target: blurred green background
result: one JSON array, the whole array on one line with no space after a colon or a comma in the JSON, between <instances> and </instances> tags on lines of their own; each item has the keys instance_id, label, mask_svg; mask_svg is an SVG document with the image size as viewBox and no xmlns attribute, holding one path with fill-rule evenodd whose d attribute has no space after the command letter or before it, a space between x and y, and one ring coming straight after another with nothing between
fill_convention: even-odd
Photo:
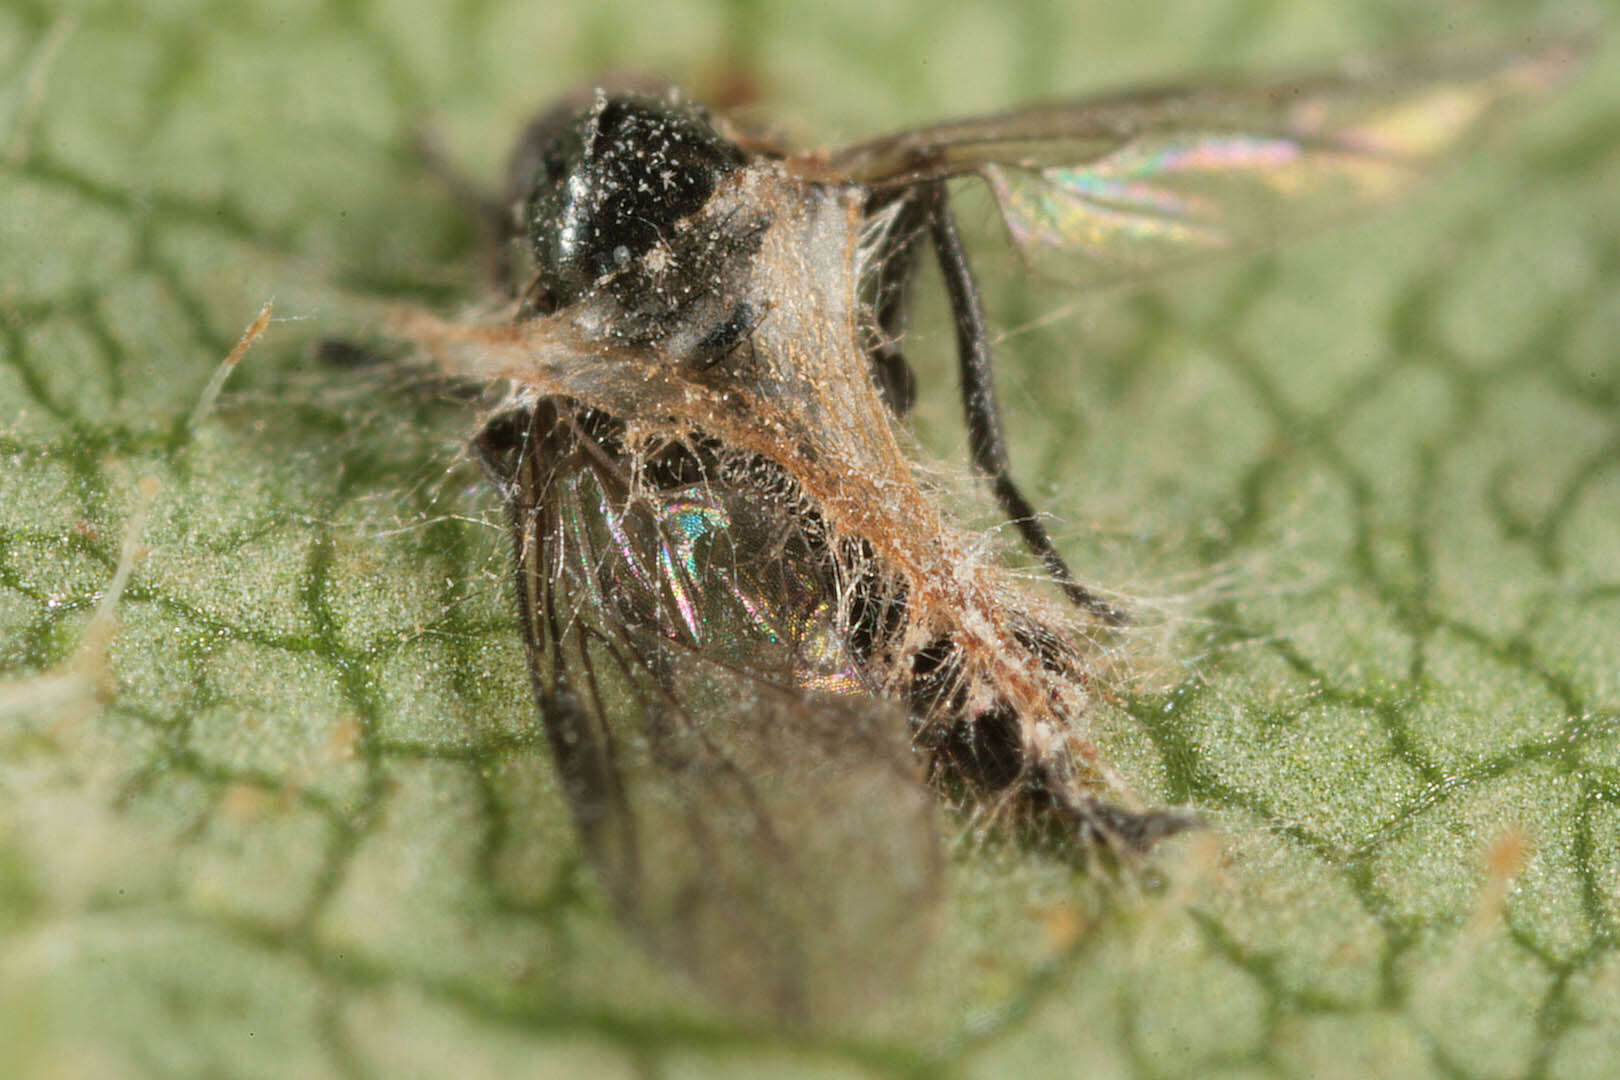
<instances>
[{"instance_id":1,"label":"blurred green background","mask_svg":"<svg viewBox=\"0 0 1620 1080\"><path fill-rule=\"evenodd\" d=\"M1579 81L1392 213L1264 257L1178 276L1136 294L1076 296L1010 284L1011 258L985 257L1017 464L1083 575L1133 596L1147 628L1097 720L1099 744L1147 801L1196 804L1216 827L1166 848L1147 874L1110 885L1031 856L955 840L941 941L912 990L852 1031L775 1033L714 1010L625 942L584 866L534 729L499 519L459 447L474 418L449 404L315 366L307 350L324 335L377 339L371 299L402 299L453 312L481 297L477 237L410 151L410 127L425 117L466 172L493 183L514 132L538 105L604 71L657 72L709 93L747 87L759 114L812 145L1044 96L1223 71L1294 69L1421 42L1504 42L1603 13L1516 3L823 3L818 5L533 3L12 3L0 8L0 804L0 1072L24 1076L692 1075L1611 1076L1620 1066L1620 361L1620 91L1610 48ZM114 567L143 475L161 482L110 656L116 682L101 704L49 702L43 674L70 663ZM926 300L911 342L926 389L915 426L927 454L962 461L946 324ZM185 421L218 361L268 297L278 317L195 434ZM962 513L988 527L995 516L964 484ZM995 248L994 224L981 208L968 222Z\"/></svg>"}]
</instances>

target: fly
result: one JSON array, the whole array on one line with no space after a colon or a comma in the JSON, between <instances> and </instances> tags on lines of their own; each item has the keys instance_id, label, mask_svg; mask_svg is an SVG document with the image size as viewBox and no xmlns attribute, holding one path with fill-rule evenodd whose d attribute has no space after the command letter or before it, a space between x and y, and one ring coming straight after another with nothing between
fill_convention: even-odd
<instances>
[{"instance_id":1,"label":"fly","mask_svg":"<svg viewBox=\"0 0 1620 1080\"><path fill-rule=\"evenodd\" d=\"M1509 101L1549 87L1575 67L1580 47L1564 40L1539 50L1387 67L1269 84L1213 86L1039 105L921 128L828 152L795 152L762 142L676 93L594 89L540 116L518 142L505 198L484 204L510 283L499 314L473 323L402 311L394 324L453 377L507 388L472 445L510 515L521 618L540 716L583 845L617 914L652 947L721 995L788 1018L846 1011L896 981L926 946L943 864L931 796L943 792L988 820L1014 822L1073 850L1141 851L1195 821L1187 812L1140 807L1086 736L1098 675L1096 639L1128 615L1074 576L1009 471L984 310L949 198L952 182L987 183L1013 242L1034 266L1086 285L1120 280L1219 253L1248 250L1397 196L1446 159ZM1028 596L951 521L922 484L894 429L911 404L912 377L900 346L914 275L926 249L938 260L953 314L972 462L1025 542L1072 601L1068 609Z\"/></svg>"}]
</instances>

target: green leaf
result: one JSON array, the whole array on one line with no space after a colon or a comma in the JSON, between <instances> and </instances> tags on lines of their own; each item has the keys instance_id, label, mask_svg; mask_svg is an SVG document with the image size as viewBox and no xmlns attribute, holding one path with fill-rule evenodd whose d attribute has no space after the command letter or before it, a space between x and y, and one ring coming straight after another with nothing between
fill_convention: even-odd
<instances>
[{"instance_id":1,"label":"green leaf","mask_svg":"<svg viewBox=\"0 0 1620 1080\"><path fill-rule=\"evenodd\" d=\"M1131 296L1031 295L992 283L1018 466L1087 578L1131 594L1148 627L1097 720L1097 743L1149 802L1195 804L1214 827L1167 847L1142 878L1109 883L1018 852L957 844L941 940L914 989L853 1033L771 1032L716 1012L626 942L583 862L533 718L498 512L459 447L476 418L456 403L313 363L310 345L328 335L377 341L376 300L405 300L450 311L481 296L477 237L410 152L411 126L427 116L468 172L493 180L511 136L538 104L602 71L658 71L703 89L752 80L768 117L827 142L1035 97L1220 67L1260 71L1430 39L1511 40L1527 23L1507 2L1434 12L1401 4L877 5L506 3L86 3L68 13L38 0L0 10L0 1067L9 1075L760 1074L1608 1076L1620 1062L1620 843L1620 215L1620 85L1606 63L1385 218ZM925 388L916 427L935 457L962 459L938 302L913 335ZM277 316L203 424L187 424L202 387L268 298ZM132 536L147 548L120 599L104 671L93 618ZM137 535L143 477L159 486Z\"/></svg>"}]
</instances>

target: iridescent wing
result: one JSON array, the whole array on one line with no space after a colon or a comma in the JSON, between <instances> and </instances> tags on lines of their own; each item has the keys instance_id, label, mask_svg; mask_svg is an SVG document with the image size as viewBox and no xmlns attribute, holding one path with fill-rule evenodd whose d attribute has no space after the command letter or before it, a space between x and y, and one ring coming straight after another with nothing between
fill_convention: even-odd
<instances>
[{"instance_id":1,"label":"iridescent wing","mask_svg":"<svg viewBox=\"0 0 1620 1080\"><path fill-rule=\"evenodd\" d=\"M978 173L994 194L1012 238L1036 269L1082 284L1115 282L1217 253L1259 248L1400 195L1472 139L1512 101L1550 88L1574 71L1589 47L1586 41L1565 38L1535 49L1461 58L1396 61L1278 83L1142 91L1109 98L1047 104L905 132L848 147L805 166L879 188Z\"/></svg>"},{"instance_id":2,"label":"iridescent wing","mask_svg":"<svg viewBox=\"0 0 1620 1080\"><path fill-rule=\"evenodd\" d=\"M585 849L617 914L656 955L684 970L723 1002L778 1019L823 1019L848 1013L901 984L930 939L942 865L934 804L910 746L906 712L871 695L842 621L835 559L817 540L802 514L763 478L705 473L694 454L640 460L622 450L614 423L570 405L543 401L533 413L514 413L487 426L476 445L512 512L522 617L542 722Z\"/></svg>"}]
</instances>

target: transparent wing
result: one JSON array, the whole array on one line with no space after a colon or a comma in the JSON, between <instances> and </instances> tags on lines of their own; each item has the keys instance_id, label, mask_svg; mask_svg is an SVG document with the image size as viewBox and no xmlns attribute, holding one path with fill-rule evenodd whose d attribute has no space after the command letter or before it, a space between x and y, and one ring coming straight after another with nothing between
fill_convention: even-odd
<instances>
[{"instance_id":1,"label":"transparent wing","mask_svg":"<svg viewBox=\"0 0 1620 1080\"><path fill-rule=\"evenodd\" d=\"M666 475L643 480L631 498L626 460L614 443L583 431L577 414L544 402L513 440L487 428L480 447L513 512L523 619L543 723L585 848L617 913L656 954L683 969L722 1001L780 1019L836 1018L899 986L930 939L942 865L933 802L911 750L905 710L870 697L840 621L832 563L773 493L761 487Z\"/></svg>"},{"instance_id":2,"label":"transparent wing","mask_svg":"<svg viewBox=\"0 0 1620 1080\"><path fill-rule=\"evenodd\" d=\"M1398 196L1469 141L1511 101L1551 88L1575 70L1589 47L1583 40L1563 39L1535 49L1448 59L1406 60L1269 84L1144 91L1111 98L1049 104L897 134L835 152L826 163L831 172L868 185L905 184L977 172L990 184L1012 238L1036 269L1084 284L1116 281L1215 253L1256 248Z\"/></svg>"}]
</instances>

